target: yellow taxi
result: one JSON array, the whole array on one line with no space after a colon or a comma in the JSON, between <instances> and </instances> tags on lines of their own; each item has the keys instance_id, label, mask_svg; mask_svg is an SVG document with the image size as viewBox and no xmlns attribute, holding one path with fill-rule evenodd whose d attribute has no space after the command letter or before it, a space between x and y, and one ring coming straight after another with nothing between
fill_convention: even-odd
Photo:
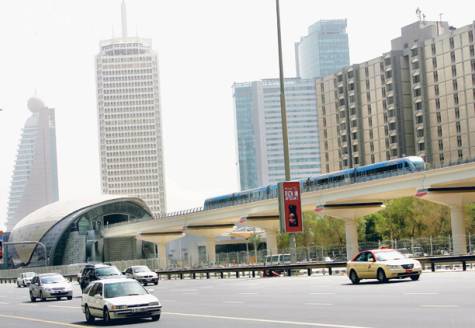
<instances>
[{"instance_id":1,"label":"yellow taxi","mask_svg":"<svg viewBox=\"0 0 475 328\"><path fill-rule=\"evenodd\" d=\"M419 279L422 269L420 262L414 259L408 258L396 250L387 248L382 249L368 250L358 253L352 260L347 262L347 275L353 284L358 284L361 279L376 279L381 283L386 282L390 279L395 279L410 278L415 281Z\"/></svg>"}]
</instances>

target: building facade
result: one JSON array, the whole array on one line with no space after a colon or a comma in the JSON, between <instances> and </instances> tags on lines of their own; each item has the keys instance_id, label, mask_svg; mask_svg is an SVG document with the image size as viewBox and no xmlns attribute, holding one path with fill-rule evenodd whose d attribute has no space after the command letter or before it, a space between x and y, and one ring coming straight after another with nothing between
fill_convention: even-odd
<instances>
[{"instance_id":1,"label":"building facade","mask_svg":"<svg viewBox=\"0 0 475 328\"><path fill-rule=\"evenodd\" d=\"M308 29L308 34L300 39L300 41L295 43L295 57L297 77L308 79L322 77L333 73L350 64L349 56L348 35L346 31L347 23L346 19L335 19L333 20L321 20L312 25Z\"/></svg>"},{"instance_id":2,"label":"building facade","mask_svg":"<svg viewBox=\"0 0 475 328\"><path fill-rule=\"evenodd\" d=\"M7 218L7 231L11 231L16 224L28 214L41 207L58 200L57 156L56 151L55 114L54 109L46 107L40 99L36 98L32 98L28 100L28 108L32 114L27 120L23 128L11 181Z\"/></svg>"},{"instance_id":3,"label":"building facade","mask_svg":"<svg viewBox=\"0 0 475 328\"><path fill-rule=\"evenodd\" d=\"M449 28L448 23L420 21L402 28L401 37L392 40L392 50L376 58L363 63L346 67L338 72L317 80L319 128L321 132L322 172L328 172L410 155L419 155L433 166L440 166L448 163L466 160L474 157L474 140L468 127L475 114L474 101L475 64L473 36L474 24L459 29Z\"/></svg>"},{"instance_id":4,"label":"building facade","mask_svg":"<svg viewBox=\"0 0 475 328\"><path fill-rule=\"evenodd\" d=\"M125 16L125 5L122 3L122 37L100 42L100 52L96 57L97 99L100 148L102 191L108 194L123 194L137 196L144 200L156 217L166 212L162 140L161 109L161 101L159 91L159 81L158 60L156 52L152 49L151 40L127 36Z\"/></svg>"},{"instance_id":5,"label":"building facade","mask_svg":"<svg viewBox=\"0 0 475 328\"><path fill-rule=\"evenodd\" d=\"M248 189L285 180L282 138L279 79L267 79L259 81L243 83L234 83L233 89L237 135L240 181L241 190ZM320 170L319 137L317 123L315 81L311 79L287 78L285 82L286 103L291 173L292 180L319 174Z\"/></svg>"}]
</instances>

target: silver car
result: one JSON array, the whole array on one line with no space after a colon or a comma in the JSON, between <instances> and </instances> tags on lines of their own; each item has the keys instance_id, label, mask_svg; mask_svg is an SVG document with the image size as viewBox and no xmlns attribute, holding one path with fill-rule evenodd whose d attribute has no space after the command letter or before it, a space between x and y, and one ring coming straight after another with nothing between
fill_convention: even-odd
<instances>
[{"instance_id":1,"label":"silver car","mask_svg":"<svg viewBox=\"0 0 475 328\"><path fill-rule=\"evenodd\" d=\"M73 299L72 298L72 284L67 280L60 274L56 273L39 274L33 278L29 288L29 291L31 302L35 302L37 298L44 301L48 298L55 298L59 301L63 296L69 300Z\"/></svg>"},{"instance_id":2,"label":"silver car","mask_svg":"<svg viewBox=\"0 0 475 328\"><path fill-rule=\"evenodd\" d=\"M30 285L31 281L36 274L33 272L24 272L26 273L21 273L19 277L17 279L17 287L26 287Z\"/></svg>"}]
</instances>

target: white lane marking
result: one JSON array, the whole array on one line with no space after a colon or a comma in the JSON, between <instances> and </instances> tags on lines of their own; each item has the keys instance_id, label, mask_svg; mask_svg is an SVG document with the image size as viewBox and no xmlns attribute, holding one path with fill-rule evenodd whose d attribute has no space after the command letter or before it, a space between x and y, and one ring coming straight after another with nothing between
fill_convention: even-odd
<instances>
[{"instance_id":1,"label":"white lane marking","mask_svg":"<svg viewBox=\"0 0 475 328\"><path fill-rule=\"evenodd\" d=\"M436 292L407 292L409 293L405 293L405 295L437 295L440 293Z\"/></svg>"},{"instance_id":2,"label":"white lane marking","mask_svg":"<svg viewBox=\"0 0 475 328\"><path fill-rule=\"evenodd\" d=\"M337 293L331 292L314 292L310 293L310 295L334 295Z\"/></svg>"},{"instance_id":3,"label":"white lane marking","mask_svg":"<svg viewBox=\"0 0 475 328\"><path fill-rule=\"evenodd\" d=\"M367 326L344 325L338 324L321 323L311 322L287 321L277 320L263 319L255 318L235 317L223 316L219 316L200 314L181 313L171 312L161 312L169 315L183 316L192 317L206 318L215 319L229 320L242 321L249 321L266 323L270 323L281 324L289 326L289 325L302 326L322 327L337 328L371 328Z\"/></svg>"},{"instance_id":4,"label":"white lane marking","mask_svg":"<svg viewBox=\"0 0 475 328\"><path fill-rule=\"evenodd\" d=\"M7 302L1 302L0 300L0 304L5 305L10 304Z\"/></svg>"},{"instance_id":5,"label":"white lane marking","mask_svg":"<svg viewBox=\"0 0 475 328\"><path fill-rule=\"evenodd\" d=\"M317 306L331 306L334 304L328 303L304 303L304 305Z\"/></svg>"},{"instance_id":6,"label":"white lane marking","mask_svg":"<svg viewBox=\"0 0 475 328\"><path fill-rule=\"evenodd\" d=\"M460 306L456 305L447 304L445 305L438 305L435 304L431 305L420 305L420 307L425 308L457 308Z\"/></svg>"},{"instance_id":7,"label":"white lane marking","mask_svg":"<svg viewBox=\"0 0 475 328\"><path fill-rule=\"evenodd\" d=\"M0 314L0 318L14 319L18 320L22 320L36 322L44 323L54 325L69 327L78 327L82 328L86 326L56 321L44 320L28 317L19 316L9 315Z\"/></svg>"},{"instance_id":8,"label":"white lane marking","mask_svg":"<svg viewBox=\"0 0 475 328\"><path fill-rule=\"evenodd\" d=\"M194 293L188 292L184 292L183 295L198 295L198 293L192 292Z\"/></svg>"},{"instance_id":9,"label":"white lane marking","mask_svg":"<svg viewBox=\"0 0 475 328\"><path fill-rule=\"evenodd\" d=\"M238 294L242 295L257 295L257 293L255 292L242 292Z\"/></svg>"},{"instance_id":10,"label":"white lane marking","mask_svg":"<svg viewBox=\"0 0 475 328\"><path fill-rule=\"evenodd\" d=\"M225 301L222 303L231 304L242 304L245 302L241 301Z\"/></svg>"},{"instance_id":11,"label":"white lane marking","mask_svg":"<svg viewBox=\"0 0 475 328\"><path fill-rule=\"evenodd\" d=\"M176 300L170 299L161 299L160 297L160 301L163 303L164 302L176 302Z\"/></svg>"}]
</instances>

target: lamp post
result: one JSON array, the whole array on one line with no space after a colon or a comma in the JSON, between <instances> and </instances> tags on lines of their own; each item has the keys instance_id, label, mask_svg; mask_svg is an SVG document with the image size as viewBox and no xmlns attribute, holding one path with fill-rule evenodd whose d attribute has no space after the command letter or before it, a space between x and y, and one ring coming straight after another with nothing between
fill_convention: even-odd
<instances>
[{"instance_id":1,"label":"lamp post","mask_svg":"<svg viewBox=\"0 0 475 328\"><path fill-rule=\"evenodd\" d=\"M276 0L277 33L278 39L278 47L279 69L280 91L280 100L281 114L282 128L283 150L284 159L285 181L291 181L290 164L289 153L287 124L286 105L285 97L284 76L283 67L282 50L280 18L280 7L279 0ZM290 239L291 257L292 263L296 263L296 237L294 233L290 233Z\"/></svg>"}]
</instances>

